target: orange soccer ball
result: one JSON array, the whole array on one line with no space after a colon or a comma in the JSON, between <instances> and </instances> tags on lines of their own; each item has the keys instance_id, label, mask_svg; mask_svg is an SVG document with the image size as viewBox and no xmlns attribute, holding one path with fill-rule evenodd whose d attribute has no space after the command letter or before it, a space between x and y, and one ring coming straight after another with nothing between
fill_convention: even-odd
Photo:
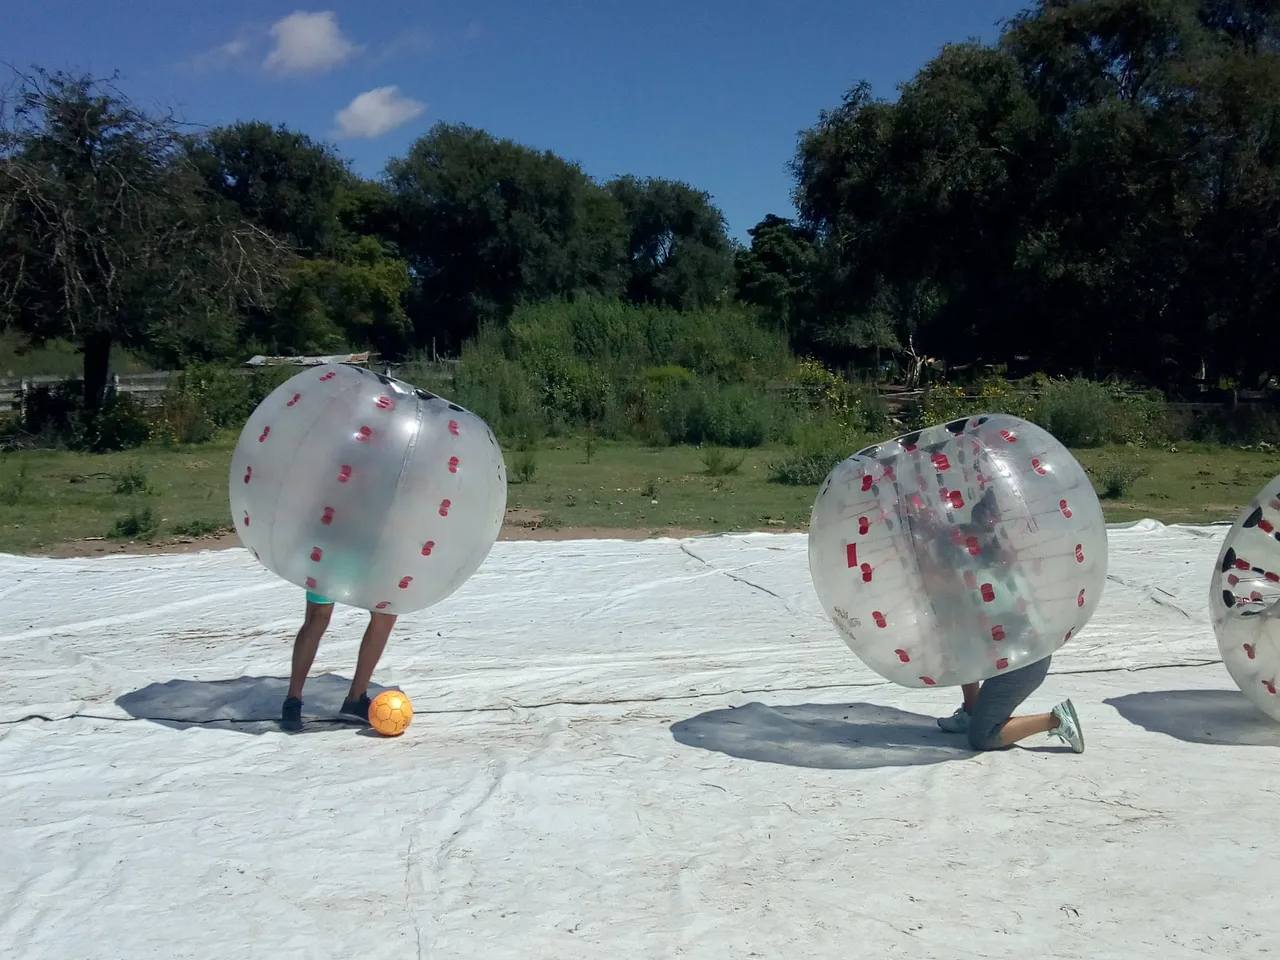
<instances>
[{"instance_id":1,"label":"orange soccer ball","mask_svg":"<svg viewBox=\"0 0 1280 960\"><path fill-rule=\"evenodd\" d=\"M399 690L383 690L371 701L368 718L372 728L377 732L385 736L397 736L403 733L409 724L413 714L412 704L406 694Z\"/></svg>"}]
</instances>

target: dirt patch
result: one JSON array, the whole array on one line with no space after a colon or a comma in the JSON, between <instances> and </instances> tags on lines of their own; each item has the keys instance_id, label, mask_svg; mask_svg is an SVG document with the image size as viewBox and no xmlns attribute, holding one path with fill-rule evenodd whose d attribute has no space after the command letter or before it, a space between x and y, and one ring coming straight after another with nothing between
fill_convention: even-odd
<instances>
[{"instance_id":1,"label":"dirt patch","mask_svg":"<svg viewBox=\"0 0 1280 960\"><path fill-rule=\"evenodd\" d=\"M545 526L541 511L512 508L507 511L499 541L557 541L587 539L645 540L655 538L680 538L710 534L715 531L674 526L661 526L634 528L616 528L600 526ZM242 542L233 530L199 537L175 537L152 542L91 538L55 544L38 551L37 555L59 558L88 557L121 554L136 555L177 554L240 547ZM766 532L787 532L781 527L771 525L761 529Z\"/></svg>"}]
</instances>

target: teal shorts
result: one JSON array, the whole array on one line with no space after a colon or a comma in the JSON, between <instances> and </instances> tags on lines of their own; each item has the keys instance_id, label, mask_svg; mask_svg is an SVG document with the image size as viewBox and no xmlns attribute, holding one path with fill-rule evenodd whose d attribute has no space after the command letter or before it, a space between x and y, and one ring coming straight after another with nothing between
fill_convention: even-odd
<instances>
[{"instance_id":1,"label":"teal shorts","mask_svg":"<svg viewBox=\"0 0 1280 960\"><path fill-rule=\"evenodd\" d=\"M334 601L321 595L308 590L306 593L306 602L323 605L333 605Z\"/></svg>"}]
</instances>

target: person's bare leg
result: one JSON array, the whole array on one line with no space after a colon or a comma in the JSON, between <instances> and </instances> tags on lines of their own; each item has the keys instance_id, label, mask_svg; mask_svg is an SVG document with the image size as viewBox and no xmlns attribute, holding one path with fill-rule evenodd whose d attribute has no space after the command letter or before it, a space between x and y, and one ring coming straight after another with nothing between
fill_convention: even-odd
<instances>
[{"instance_id":1,"label":"person's bare leg","mask_svg":"<svg viewBox=\"0 0 1280 960\"><path fill-rule=\"evenodd\" d=\"M348 700L355 700L366 694L375 668L384 650L390 633L397 619L396 615L371 612L369 623L364 634L358 655L356 669L348 695Z\"/></svg>"},{"instance_id":2,"label":"person's bare leg","mask_svg":"<svg viewBox=\"0 0 1280 960\"><path fill-rule=\"evenodd\" d=\"M979 695L981 683L977 682L962 684L961 688L963 697L963 706L966 712L971 713Z\"/></svg>"},{"instance_id":3,"label":"person's bare leg","mask_svg":"<svg viewBox=\"0 0 1280 960\"><path fill-rule=\"evenodd\" d=\"M1050 732L1059 726L1059 719L1051 713L1014 717L1010 718L1000 729L1000 741L1002 745L1007 746L1037 734Z\"/></svg>"},{"instance_id":4,"label":"person's bare leg","mask_svg":"<svg viewBox=\"0 0 1280 960\"><path fill-rule=\"evenodd\" d=\"M300 699L304 685L312 666L317 653L319 644L329 624L333 608L333 604L318 604L307 601L303 623L295 639L292 658L291 677L288 692L288 697Z\"/></svg>"}]
</instances>

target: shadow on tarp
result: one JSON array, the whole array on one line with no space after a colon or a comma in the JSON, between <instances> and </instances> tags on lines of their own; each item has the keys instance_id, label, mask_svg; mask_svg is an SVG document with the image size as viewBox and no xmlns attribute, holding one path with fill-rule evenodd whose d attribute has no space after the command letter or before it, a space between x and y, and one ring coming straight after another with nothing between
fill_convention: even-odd
<instances>
[{"instance_id":1,"label":"shadow on tarp","mask_svg":"<svg viewBox=\"0 0 1280 960\"><path fill-rule=\"evenodd\" d=\"M278 723L282 705L288 690L288 678L247 676L230 679L209 681L177 680L155 683L117 698L116 704L133 717L176 729L205 726L251 734L279 731ZM303 733L358 728L358 722L339 719L339 709L350 687L350 679L329 673L307 679L303 695ZM372 697L385 688L371 683L368 694Z\"/></svg>"},{"instance_id":2,"label":"shadow on tarp","mask_svg":"<svg viewBox=\"0 0 1280 960\"><path fill-rule=\"evenodd\" d=\"M1107 699L1103 702L1115 708L1124 719L1151 732L1161 733L1190 743L1210 745L1280 746L1280 725L1255 708L1239 690L1215 690L1194 689L1140 692Z\"/></svg>"},{"instance_id":3,"label":"shadow on tarp","mask_svg":"<svg viewBox=\"0 0 1280 960\"><path fill-rule=\"evenodd\" d=\"M870 703L775 706L752 702L740 707L710 711L673 724L670 729L676 742L752 761L821 769L865 769L936 764L975 756L963 735L945 733L937 726L935 718Z\"/></svg>"}]
</instances>

